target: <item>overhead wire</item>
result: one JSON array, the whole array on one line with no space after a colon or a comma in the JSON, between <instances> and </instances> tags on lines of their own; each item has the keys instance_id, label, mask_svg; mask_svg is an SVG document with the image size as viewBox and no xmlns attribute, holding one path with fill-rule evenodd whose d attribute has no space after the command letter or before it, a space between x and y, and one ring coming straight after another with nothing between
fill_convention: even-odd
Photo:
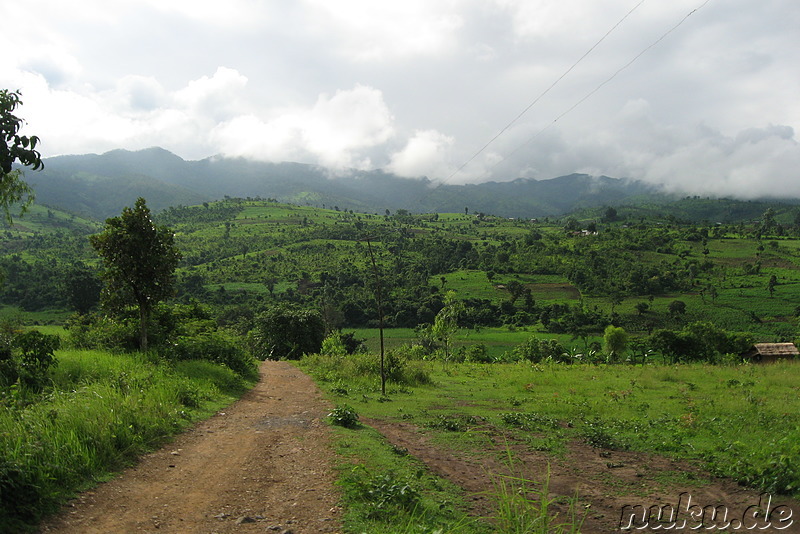
<instances>
[{"instance_id":1,"label":"overhead wire","mask_svg":"<svg viewBox=\"0 0 800 534\"><path fill-rule=\"evenodd\" d=\"M560 114L551 122L540 130L493 165L492 169L506 161L517 152L555 124L566 115L582 104L634 63L641 57L676 30L690 17L708 4L712 0L705 0L652 43L645 48L624 65L588 93L577 102ZM585 53L522 111L477 151L446 178L437 184L435 189L447 183L473 161L501 136L507 131L526 113L548 93L565 77L574 69L641 5L647 0L642 0L629 11Z\"/></svg>"},{"instance_id":2,"label":"overhead wire","mask_svg":"<svg viewBox=\"0 0 800 534\"><path fill-rule=\"evenodd\" d=\"M538 131L496 163L491 168L493 169L508 159L544 132L556 124L559 120L579 106L602 88L609 83L651 49L656 46L679 27L691 16L712 0L705 0L700 6L694 9L686 15L676 24L652 43L636 55L631 60L621 67L608 78L602 82L573 105L559 115L551 122Z\"/></svg>"},{"instance_id":3,"label":"overhead wire","mask_svg":"<svg viewBox=\"0 0 800 534\"><path fill-rule=\"evenodd\" d=\"M476 152L466 161L448 176L441 184L445 183L448 181L462 170L509 129L524 115L545 96L563 79L583 61L588 56L635 11L647 0L641 0L632 8L615 24L593 45L577 60L554 81L526 107Z\"/></svg>"}]
</instances>

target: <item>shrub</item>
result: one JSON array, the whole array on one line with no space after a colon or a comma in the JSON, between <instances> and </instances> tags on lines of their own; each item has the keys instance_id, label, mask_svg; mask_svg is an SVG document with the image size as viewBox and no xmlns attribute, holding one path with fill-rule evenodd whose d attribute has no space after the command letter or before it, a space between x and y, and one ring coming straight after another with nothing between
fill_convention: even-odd
<instances>
[{"instance_id":1,"label":"shrub","mask_svg":"<svg viewBox=\"0 0 800 534\"><path fill-rule=\"evenodd\" d=\"M347 354L347 351L340 333L332 333L323 340L320 351L320 354L327 356L343 356Z\"/></svg>"},{"instance_id":2,"label":"shrub","mask_svg":"<svg viewBox=\"0 0 800 534\"><path fill-rule=\"evenodd\" d=\"M255 327L250 334L250 340L253 354L259 359L299 359L305 354L319 353L321 349L325 330L323 319L318 312L287 306L276 306L257 316L255 323Z\"/></svg>"},{"instance_id":3,"label":"shrub","mask_svg":"<svg viewBox=\"0 0 800 534\"><path fill-rule=\"evenodd\" d=\"M17 336L14 341L21 351L18 359L17 370L20 381L28 387L34 390L40 390L46 382L49 369L57 364L57 360L53 352L60 347L60 338L55 335L47 335L35 330L32 330Z\"/></svg>"},{"instance_id":4,"label":"shrub","mask_svg":"<svg viewBox=\"0 0 800 534\"><path fill-rule=\"evenodd\" d=\"M347 405L341 405L333 409L328 415L330 422L335 425L347 428L355 428L359 425L358 421L359 417L353 408Z\"/></svg>"},{"instance_id":5,"label":"shrub","mask_svg":"<svg viewBox=\"0 0 800 534\"><path fill-rule=\"evenodd\" d=\"M465 347L461 347L456 351L463 356L463 361L478 363L491 363L495 360L488 354L487 346L481 343L481 344L472 345Z\"/></svg>"},{"instance_id":6,"label":"shrub","mask_svg":"<svg viewBox=\"0 0 800 534\"><path fill-rule=\"evenodd\" d=\"M196 359L205 360L224 365L244 377L253 378L257 377L257 367L254 358L241 348L238 342L221 332L213 331L200 333L192 336L180 336L171 344L162 349L161 353L167 358L175 361Z\"/></svg>"},{"instance_id":7,"label":"shrub","mask_svg":"<svg viewBox=\"0 0 800 534\"><path fill-rule=\"evenodd\" d=\"M549 359L558 360L566 352L563 346L554 339L542 340L535 336L531 336L524 342L514 347L513 354L520 359L525 359L534 363L538 363L544 360Z\"/></svg>"}]
</instances>

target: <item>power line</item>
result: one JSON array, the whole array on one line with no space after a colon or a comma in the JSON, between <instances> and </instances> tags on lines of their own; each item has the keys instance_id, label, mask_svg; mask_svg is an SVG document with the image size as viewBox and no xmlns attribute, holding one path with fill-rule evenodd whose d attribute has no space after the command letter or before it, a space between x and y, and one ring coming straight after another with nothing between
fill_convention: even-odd
<instances>
[{"instance_id":1,"label":"power line","mask_svg":"<svg viewBox=\"0 0 800 534\"><path fill-rule=\"evenodd\" d=\"M647 0L641 0L614 25L591 47L549 86L515 117L465 162L446 178L440 185L447 182L469 164L512 126L526 113L546 95L564 78L573 70L592 52L619 26L639 7Z\"/></svg>"},{"instance_id":2,"label":"power line","mask_svg":"<svg viewBox=\"0 0 800 534\"><path fill-rule=\"evenodd\" d=\"M676 24L652 43L635 56L627 63L621 67L613 74L578 101L559 115L550 123L537 132L491 167L494 168L508 159L525 146L551 127L562 118L572 111L613 80L618 75L625 70L651 49L657 45L684 23L687 19L711 1L712 0L705 0L700 6L694 9L686 15Z\"/></svg>"}]
</instances>

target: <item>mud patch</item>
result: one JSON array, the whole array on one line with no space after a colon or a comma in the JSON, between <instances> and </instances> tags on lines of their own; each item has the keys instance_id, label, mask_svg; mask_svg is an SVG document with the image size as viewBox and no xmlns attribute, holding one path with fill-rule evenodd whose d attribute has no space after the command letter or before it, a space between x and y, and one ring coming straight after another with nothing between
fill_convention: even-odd
<instances>
[{"instance_id":1,"label":"mud patch","mask_svg":"<svg viewBox=\"0 0 800 534\"><path fill-rule=\"evenodd\" d=\"M557 498L551 507L563 520L569 517L569 497L575 497L577 510L585 516L582 532L592 533L619 532L621 524L629 523L631 511L671 505L677 508L690 496L693 505L717 507L721 506L729 512L729 519L740 518L750 508L759 504L760 494L727 480L714 477L696 465L659 456L636 452L599 449L577 440L567 443L564 455L555 455L533 450L525 443L502 429L486 425L479 429L487 436L486 447L467 452L451 450L434 442L430 432L409 423L370 419L362 421L380 432L395 446L405 449L438 475L446 478L463 488L471 505L471 514L489 519L493 514L498 477L508 476L521 477L540 485L549 476L549 496ZM773 505L786 505L793 513L794 523L781 530L766 528L759 532L800 532L800 502L786 497L772 496ZM665 531L652 522L649 527L636 529L640 531Z\"/></svg>"}]
</instances>

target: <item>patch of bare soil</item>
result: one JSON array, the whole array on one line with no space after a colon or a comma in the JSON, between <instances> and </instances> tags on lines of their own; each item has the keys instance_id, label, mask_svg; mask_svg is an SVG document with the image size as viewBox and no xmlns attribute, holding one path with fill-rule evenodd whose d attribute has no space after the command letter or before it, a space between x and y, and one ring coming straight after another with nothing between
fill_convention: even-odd
<instances>
[{"instance_id":1,"label":"patch of bare soil","mask_svg":"<svg viewBox=\"0 0 800 534\"><path fill-rule=\"evenodd\" d=\"M621 532L621 527L630 526L630 531L667 531L671 532L724 531L720 527L729 522L728 532L800 532L800 502L787 497L773 496L769 504L772 511L771 525L762 515L754 515L760 503L762 510L768 505L767 498L727 480L714 477L695 466L659 456L634 452L597 449L578 441L569 442L565 456L557 457L533 450L495 427L482 429L490 438L485 449L468 453L449 450L432 442L426 432L412 424L372 420L364 421L378 430L392 443L423 461L432 471L464 488L472 502L473 513L482 517L491 517L494 504L491 494L496 491L492 481L493 475L519 476L538 482L542 482L550 469L550 496L578 496L579 512L586 513L582 533ZM562 519L568 518L568 504L561 502L552 505ZM694 528L704 512L707 528ZM507 459L510 455L516 460L510 470ZM659 509L664 521L659 525L656 519ZM677 512L670 521L671 505ZM710 522L713 507L717 518ZM649 517L642 521L646 509ZM650 506L657 512L650 515Z\"/></svg>"},{"instance_id":2,"label":"patch of bare soil","mask_svg":"<svg viewBox=\"0 0 800 534\"><path fill-rule=\"evenodd\" d=\"M251 532L304 533L340 532L338 495L334 487L334 454L330 445L330 430L324 419L331 408L311 379L288 362L266 361L261 368L261 381L238 401L210 419L199 424L162 449L144 457L136 466L125 471L117 478L81 495L66 507L62 513L43 524L40 531L44 533L106 534L119 533L246 533Z\"/></svg>"}]
</instances>

